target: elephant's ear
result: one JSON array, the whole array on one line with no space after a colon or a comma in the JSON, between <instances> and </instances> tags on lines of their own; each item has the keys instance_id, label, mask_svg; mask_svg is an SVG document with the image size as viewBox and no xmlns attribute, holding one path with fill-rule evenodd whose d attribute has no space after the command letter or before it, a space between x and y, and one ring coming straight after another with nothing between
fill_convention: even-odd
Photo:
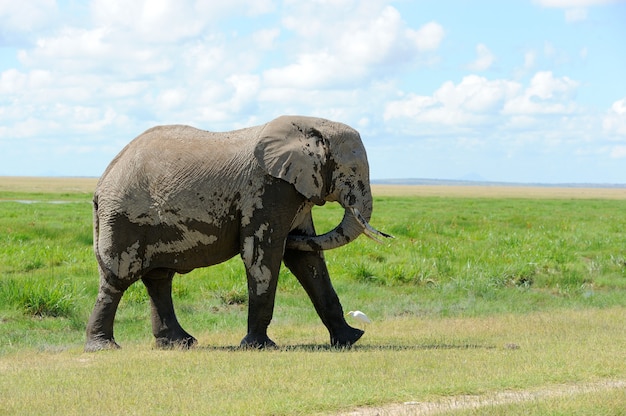
<instances>
[{"instance_id":1,"label":"elephant's ear","mask_svg":"<svg viewBox=\"0 0 626 416\"><path fill-rule=\"evenodd\" d=\"M299 192L309 199L318 204L324 203L324 186L323 167L326 162L328 145L326 140L317 128L324 120L306 117L282 116L268 123L260 134L259 141L255 149L255 155L258 162L271 176L282 179L294 185Z\"/></svg>"}]
</instances>

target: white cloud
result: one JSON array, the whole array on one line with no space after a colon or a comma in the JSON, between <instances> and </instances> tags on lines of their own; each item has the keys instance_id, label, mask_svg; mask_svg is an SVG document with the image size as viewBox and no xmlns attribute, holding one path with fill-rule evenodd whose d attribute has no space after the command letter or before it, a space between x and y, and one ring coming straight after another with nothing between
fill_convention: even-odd
<instances>
[{"instance_id":1,"label":"white cloud","mask_svg":"<svg viewBox=\"0 0 626 416\"><path fill-rule=\"evenodd\" d=\"M84 70L90 67L92 68L101 64L100 59L111 55L114 49L112 45L107 43L104 39L107 33L107 29L101 28L90 30L66 27L62 29L57 35L49 37L40 37L36 42L35 48L31 51L25 50L20 51L19 58L22 63L31 67L54 62L56 67L60 64L66 64L68 68L74 68L76 64L80 64L79 70Z\"/></svg>"},{"instance_id":2,"label":"white cloud","mask_svg":"<svg viewBox=\"0 0 626 416\"><path fill-rule=\"evenodd\" d=\"M33 0L25 2L21 2L9 0L0 0L0 34L7 36L12 33L27 34L43 27L57 14L56 0Z\"/></svg>"},{"instance_id":3,"label":"white cloud","mask_svg":"<svg viewBox=\"0 0 626 416\"><path fill-rule=\"evenodd\" d=\"M260 77L256 75L244 74L234 74L226 80L232 87L234 91L229 101L232 113L239 113L246 107L255 103L260 87Z\"/></svg>"},{"instance_id":4,"label":"white cloud","mask_svg":"<svg viewBox=\"0 0 626 416\"><path fill-rule=\"evenodd\" d=\"M316 53L302 54L298 56L297 62L281 68L275 68L268 70L264 73L264 80L269 87L281 86L305 89L312 88L324 88L336 86L339 83L343 83L360 75L356 66L345 67L338 57L323 51Z\"/></svg>"},{"instance_id":5,"label":"white cloud","mask_svg":"<svg viewBox=\"0 0 626 416\"><path fill-rule=\"evenodd\" d=\"M180 52L181 59L183 64L190 69L192 75L199 78L206 77L207 74L213 73L218 71L222 68L227 67L230 60L226 58L230 55L222 43L220 39L209 38L202 41L196 41L187 45Z\"/></svg>"},{"instance_id":6,"label":"white cloud","mask_svg":"<svg viewBox=\"0 0 626 416\"><path fill-rule=\"evenodd\" d=\"M161 111L166 111L171 110L177 108L184 103L187 96L186 90L179 88L173 88L171 89L166 89L160 92L157 97L157 105Z\"/></svg>"},{"instance_id":7,"label":"white cloud","mask_svg":"<svg viewBox=\"0 0 626 416\"><path fill-rule=\"evenodd\" d=\"M440 45L445 35L443 28L437 22L430 22L417 29L409 28L395 7L366 2L337 1L329 5L311 11L312 2L303 2L293 3L294 8L282 19L285 28L297 34L300 50L290 64L284 66L273 68L265 72L264 78L272 86L279 86L305 88L331 88L339 83L347 83L351 85L362 82L381 71L391 74L417 62L423 53L435 51ZM301 15L307 15L306 24L302 24Z\"/></svg>"},{"instance_id":8,"label":"white cloud","mask_svg":"<svg viewBox=\"0 0 626 416\"><path fill-rule=\"evenodd\" d=\"M0 90L3 94L15 92L24 87L26 83L27 79L27 75L22 73L16 69L12 68L5 71L0 74Z\"/></svg>"},{"instance_id":9,"label":"white cloud","mask_svg":"<svg viewBox=\"0 0 626 416\"><path fill-rule=\"evenodd\" d=\"M385 106L384 117L386 121L396 120L414 126L416 130L423 129L425 125L435 125L467 128L472 127L498 125L502 128L509 128L514 130L525 129L540 125L548 126L542 116L567 116L575 113L579 109L572 98L578 83L566 77L556 78L549 72L537 72L526 87L518 82L503 79L491 80L474 75L464 77L458 85L450 81L444 83L430 96L408 94L400 99L391 101ZM442 127L441 132L445 134L446 129Z\"/></svg>"},{"instance_id":10,"label":"white cloud","mask_svg":"<svg viewBox=\"0 0 626 416\"><path fill-rule=\"evenodd\" d=\"M572 8L574 9L569 9L565 11L565 20L570 23L573 23L586 20L588 15L588 13L586 9L582 8Z\"/></svg>"},{"instance_id":11,"label":"white cloud","mask_svg":"<svg viewBox=\"0 0 626 416\"><path fill-rule=\"evenodd\" d=\"M534 3L538 4L543 7L550 8L558 8L565 9L565 20L569 23L574 23L586 20L588 16L587 8L590 7L605 5L613 3L617 3L624 0L534 0Z\"/></svg>"},{"instance_id":12,"label":"white cloud","mask_svg":"<svg viewBox=\"0 0 626 416\"><path fill-rule=\"evenodd\" d=\"M517 67L513 70L514 78L519 79L527 75L532 72L535 68L537 64L537 52L533 49L524 52L523 59L523 63L522 67Z\"/></svg>"},{"instance_id":13,"label":"white cloud","mask_svg":"<svg viewBox=\"0 0 626 416\"><path fill-rule=\"evenodd\" d=\"M626 116L626 98L617 101L612 104L611 110L612 112L621 116Z\"/></svg>"},{"instance_id":14,"label":"white cloud","mask_svg":"<svg viewBox=\"0 0 626 416\"><path fill-rule=\"evenodd\" d=\"M216 125L253 118L263 120L280 112L308 113L342 119L365 120L374 109L364 109L362 103L372 99L367 90L375 89L380 76L391 77L409 69L433 56L445 36L443 28L436 21L409 27L397 10L385 1L324 0L283 3L282 27L268 24L248 33L239 30L214 32L216 19L229 13L262 14L275 8L272 1L235 0L228 3L161 0L126 3L120 0L93 0L83 20L57 24L53 30L39 32L31 45L23 48L18 55L22 68L0 70L0 111L5 125L0 131L0 139L54 131L65 128L70 136L95 126L105 130L117 125L119 135L134 126L166 121ZM385 96L396 87L379 88L375 105L381 108ZM93 110L104 107L116 109L113 113ZM268 52L274 58L270 65L265 57ZM64 103L50 110L50 102ZM28 119L30 128L24 130L23 121ZM302 15L307 15L307 24L302 24Z\"/></svg>"},{"instance_id":15,"label":"white cloud","mask_svg":"<svg viewBox=\"0 0 626 416\"><path fill-rule=\"evenodd\" d=\"M619 159L626 158L626 145L617 145L619 146L615 146L611 149L610 156L613 159Z\"/></svg>"},{"instance_id":16,"label":"white cloud","mask_svg":"<svg viewBox=\"0 0 626 416\"><path fill-rule=\"evenodd\" d=\"M98 71L130 75L136 77L140 75L161 73L170 69L175 61L166 53L167 49L154 48L117 37L118 33L103 27L92 29L65 27L53 36L39 38L33 49L20 51L18 55L20 62L27 67L39 68L43 67L50 68L67 73L81 73Z\"/></svg>"},{"instance_id":17,"label":"white cloud","mask_svg":"<svg viewBox=\"0 0 626 416\"><path fill-rule=\"evenodd\" d=\"M103 96L113 99L130 98L140 96L149 88L149 83L146 81L123 80L119 81L107 82L102 88Z\"/></svg>"},{"instance_id":18,"label":"white cloud","mask_svg":"<svg viewBox=\"0 0 626 416\"><path fill-rule=\"evenodd\" d=\"M112 0L95 0L92 4L92 11L94 18L94 22L98 27L115 28L120 32L134 37L138 37L145 41L174 43L182 39L194 36L200 33L207 21L198 11L194 4L186 1L166 0L140 0L136 1Z\"/></svg>"},{"instance_id":19,"label":"white cloud","mask_svg":"<svg viewBox=\"0 0 626 416\"><path fill-rule=\"evenodd\" d=\"M476 46L476 50L477 56L476 60L468 65L468 69L475 71L484 71L491 67L495 60L495 56L487 47L487 46L481 43Z\"/></svg>"},{"instance_id":20,"label":"white cloud","mask_svg":"<svg viewBox=\"0 0 626 416\"><path fill-rule=\"evenodd\" d=\"M611 136L620 138L626 142L626 97L613 103L610 109L609 109L604 117L602 124L604 131Z\"/></svg>"},{"instance_id":21,"label":"white cloud","mask_svg":"<svg viewBox=\"0 0 626 416\"><path fill-rule=\"evenodd\" d=\"M280 29L276 28L269 29L260 30L256 32L252 35L252 39L257 46L262 49L270 49L274 47L276 41L280 35Z\"/></svg>"},{"instance_id":22,"label":"white cloud","mask_svg":"<svg viewBox=\"0 0 626 416\"><path fill-rule=\"evenodd\" d=\"M407 29L407 36L414 41L416 46L419 51L429 51L438 49L445 36L445 32L442 26L435 22L429 22L417 30Z\"/></svg>"},{"instance_id":23,"label":"white cloud","mask_svg":"<svg viewBox=\"0 0 626 416\"><path fill-rule=\"evenodd\" d=\"M242 16L260 16L275 11L276 5L274 0L241 0L215 1L205 0L203 1L196 1L195 7L200 14L204 16L211 16L215 19L221 19L225 16L229 15Z\"/></svg>"},{"instance_id":24,"label":"white cloud","mask_svg":"<svg viewBox=\"0 0 626 416\"><path fill-rule=\"evenodd\" d=\"M258 16L273 11L275 7L273 0L240 0L216 1L162 0L136 0L132 1L118 0L93 0L91 6L93 22L97 27L104 27L110 29L123 39L139 40L148 43L171 44L200 35L209 28L229 15L248 16Z\"/></svg>"},{"instance_id":25,"label":"white cloud","mask_svg":"<svg viewBox=\"0 0 626 416\"><path fill-rule=\"evenodd\" d=\"M383 9L379 15L368 17L369 21L357 20L350 22L348 30L341 31L338 41L336 50L332 53L337 55L341 60L341 54L346 54L346 59L343 61L351 61L356 65L369 65L386 60L389 55L394 53L394 49L402 47L398 43L402 42L402 29L404 25L400 14L394 7L388 6Z\"/></svg>"},{"instance_id":26,"label":"white cloud","mask_svg":"<svg viewBox=\"0 0 626 416\"><path fill-rule=\"evenodd\" d=\"M490 81L485 78L474 75L470 75L463 78L457 86L450 81L446 82L430 96L422 96L411 94L400 100L390 102L386 107L384 115L385 121L400 118L407 118L416 123L438 123L448 125L482 124L492 122L494 116L498 114L510 99L515 96L522 89L521 85L511 81L501 80Z\"/></svg>"},{"instance_id":27,"label":"white cloud","mask_svg":"<svg viewBox=\"0 0 626 416\"><path fill-rule=\"evenodd\" d=\"M561 8L568 8L585 7L603 5L607 4L616 3L624 0L534 0L534 2L544 7Z\"/></svg>"},{"instance_id":28,"label":"white cloud","mask_svg":"<svg viewBox=\"0 0 626 416\"><path fill-rule=\"evenodd\" d=\"M530 69L534 68L536 61L536 52L533 50L529 50L531 51L527 51L524 55L524 69Z\"/></svg>"},{"instance_id":29,"label":"white cloud","mask_svg":"<svg viewBox=\"0 0 626 416\"><path fill-rule=\"evenodd\" d=\"M543 71L535 74L531 80L529 86L520 94L514 97L506 103L503 109L503 114L567 114L572 113L578 109L572 98L579 84L579 83L567 77L555 78L551 71Z\"/></svg>"}]
</instances>

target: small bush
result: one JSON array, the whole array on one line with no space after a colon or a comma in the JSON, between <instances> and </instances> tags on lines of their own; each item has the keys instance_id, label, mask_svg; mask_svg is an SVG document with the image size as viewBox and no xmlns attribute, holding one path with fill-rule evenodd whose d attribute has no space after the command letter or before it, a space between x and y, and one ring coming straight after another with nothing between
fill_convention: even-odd
<instances>
[{"instance_id":1,"label":"small bush","mask_svg":"<svg viewBox=\"0 0 626 416\"><path fill-rule=\"evenodd\" d=\"M356 265L355 270L351 273L354 273L354 279L360 282L374 282L378 280L378 278L375 273L368 265L364 263L359 263L361 264Z\"/></svg>"},{"instance_id":2,"label":"small bush","mask_svg":"<svg viewBox=\"0 0 626 416\"><path fill-rule=\"evenodd\" d=\"M41 269L41 268L45 267L45 263L40 259L33 259L31 260L26 262L23 266L23 271L28 272L35 270Z\"/></svg>"},{"instance_id":3,"label":"small bush","mask_svg":"<svg viewBox=\"0 0 626 416\"><path fill-rule=\"evenodd\" d=\"M241 288L237 288L233 287L232 289L228 290L220 291L218 296L222 303L226 305L242 305L246 304L248 296L247 290Z\"/></svg>"},{"instance_id":4,"label":"small bush","mask_svg":"<svg viewBox=\"0 0 626 416\"><path fill-rule=\"evenodd\" d=\"M0 298L4 303L11 304L21 309L28 315L36 317L60 317L73 318L75 311L73 300L74 294L70 288L66 285L47 285L40 282L28 281L18 282L12 279L4 282L0 288Z\"/></svg>"},{"instance_id":5,"label":"small bush","mask_svg":"<svg viewBox=\"0 0 626 416\"><path fill-rule=\"evenodd\" d=\"M31 315L39 317L71 317L73 314L73 305L70 294L64 293L58 290L48 290L44 289L33 292L25 293L21 302L26 312Z\"/></svg>"}]
</instances>

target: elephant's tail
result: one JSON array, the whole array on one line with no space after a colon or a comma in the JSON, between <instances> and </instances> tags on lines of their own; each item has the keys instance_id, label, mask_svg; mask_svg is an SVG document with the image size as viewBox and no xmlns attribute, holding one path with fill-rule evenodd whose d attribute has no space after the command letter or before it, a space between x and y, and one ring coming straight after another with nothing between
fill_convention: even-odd
<instances>
[{"instance_id":1,"label":"elephant's tail","mask_svg":"<svg viewBox=\"0 0 626 416\"><path fill-rule=\"evenodd\" d=\"M98 246L99 242L99 233L100 231L99 226L98 203L98 198L97 194L94 194L93 201L93 243L94 253L99 264L102 264Z\"/></svg>"},{"instance_id":2,"label":"elephant's tail","mask_svg":"<svg viewBox=\"0 0 626 416\"><path fill-rule=\"evenodd\" d=\"M105 266L105 262L103 256L100 250L100 215L99 211L98 198L97 194L95 194L93 200L93 246L94 252L98 265L101 274L109 269Z\"/></svg>"}]
</instances>

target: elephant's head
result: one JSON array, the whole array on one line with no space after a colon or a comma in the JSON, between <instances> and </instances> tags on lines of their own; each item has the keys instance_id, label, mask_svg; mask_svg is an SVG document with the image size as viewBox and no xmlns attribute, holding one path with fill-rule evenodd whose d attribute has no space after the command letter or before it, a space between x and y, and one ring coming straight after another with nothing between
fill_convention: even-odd
<instances>
[{"instance_id":1,"label":"elephant's head","mask_svg":"<svg viewBox=\"0 0 626 416\"><path fill-rule=\"evenodd\" d=\"M255 153L258 162L269 174L293 184L297 191L317 205L335 201L339 202L345 210L344 216L340 224L332 230L320 236L290 236L287 242L287 248L308 251L326 250L336 248L348 243L363 233L378 241L377 236L391 237L372 228L368 223L372 213L372 197L369 180L369 169L366 153L358 132L347 125L323 119L297 116L282 116L268 123L262 131Z\"/></svg>"}]
</instances>

